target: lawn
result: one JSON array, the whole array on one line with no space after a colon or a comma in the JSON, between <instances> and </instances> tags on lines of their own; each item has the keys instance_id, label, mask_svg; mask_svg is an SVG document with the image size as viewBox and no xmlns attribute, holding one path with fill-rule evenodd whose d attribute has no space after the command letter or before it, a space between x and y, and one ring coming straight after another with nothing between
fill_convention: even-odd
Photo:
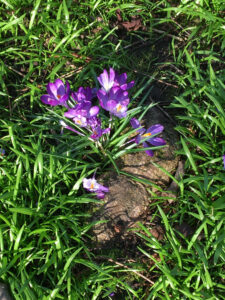
<instances>
[{"instance_id":1,"label":"lawn","mask_svg":"<svg viewBox=\"0 0 225 300\"><path fill-rule=\"evenodd\" d=\"M1 0L0 5L0 228L0 282L6 285L14 300L81 299L149 299L195 299L225 299L225 157L225 20L225 0L200 0L196 1L180 0L142 0L88 1L66 0L59 1ZM147 180L131 177L134 181L145 186L149 200L148 211L153 221L157 220L163 231L163 237L159 239L154 236L148 222L138 222L132 230L133 242L125 241L125 247L111 242L106 248L95 240L93 229L98 222L92 218L97 209L102 205L104 196L110 192L110 186L102 185L101 178L110 171L125 175L118 162L124 155L139 152L146 156L159 153L164 145L157 134L162 132L161 127L154 131L143 131L139 141L132 138L141 125L136 121L143 119L155 105L172 122L179 137L177 144L176 156L184 163L184 173L177 178L165 170L161 170L176 184L176 198L171 203L158 186ZM92 106L83 106L79 97L91 97ZM85 116L71 110L78 103L85 112ZM154 135L147 145L147 153L142 149L150 135ZM127 80L117 75L125 73L129 76ZM112 92L109 96L115 101L109 103L108 94ZM107 79L109 70L113 80ZM60 88L48 83L59 83ZM88 182L94 176L97 181ZM109 86L113 81L117 86ZM112 70L117 72L115 79Z\"/></svg>"}]
</instances>

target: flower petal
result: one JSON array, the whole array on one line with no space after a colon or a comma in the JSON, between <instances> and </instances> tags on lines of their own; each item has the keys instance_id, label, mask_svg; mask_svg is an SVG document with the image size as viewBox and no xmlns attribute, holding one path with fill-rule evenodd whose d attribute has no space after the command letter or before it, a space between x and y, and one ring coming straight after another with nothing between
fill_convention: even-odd
<instances>
[{"instance_id":1,"label":"flower petal","mask_svg":"<svg viewBox=\"0 0 225 300\"><path fill-rule=\"evenodd\" d=\"M79 115L77 117L76 115L73 119L74 123L80 126L81 127L86 127L88 125L87 122L87 118Z\"/></svg>"},{"instance_id":2,"label":"flower petal","mask_svg":"<svg viewBox=\"0 0 225 300\"><path fill-rule=\"evenodd\" d=\"M110 85L112 82L112 86L113 85L115 77L115 72L113 68L110 68L109 75L109 79Z\"/></svg>"},{"instance_id":3,"label":"flower petal","mask_svg":"<svg viewBox=\"0 0 225 300\"><path fill-rule=\"evenodd\" d=\"M156 146L161 146L166 144L166 141L163 139L159 137L152 137L154 138L150 138L149 140L146 140L153 145Z\"/></svg>"},{"instance_id":4,"label":"flower petal","mask_svg":"<svg viewBox=\"0 0 225 300\"><path fill-rule=\"evenodd\" d=\"M43 103L48 105L55 106L59 105L59 102L53 98L49 95L42 95L40 98Z\"/></svg>"},{"instance_id":5,"label":"flower petal","mask_svg":"<svg viewBox=\"0 0 225 300\"><path fill-rule=\"evenodd\" d=\"M105 196L104 192L103 192L100 191L96 193L97 198L99 199L103 199Z\"/></svg>"},{"instance_id":6,"label":"flower petal","mask_svg":"<svg viewBox=\"0 0 225 300\"><path fill-rule=\"evenodd\" d=\"M138 144L140 143L141 139L141 135L139 133L138 135L135 139L135 143Z\"/></svg>"},{"instance_id":7,"label":"flower petal","mask_svg":"<svg viewBox=\"0 0 225 300\"><path fill-rule=\"evenodd\" d=\"M106 109L110 111L111 113L116 106L117 104L118 103L114 100L109 100L108 102L107 100L107 105Z\"/></svg>"},{"instance_id":8,"label":"flower petal","mask_svg":"<svg viewBox=\"0 0 225 300\"><path fill-rule=\"evenodd\" d=\"M70 85L68 81L66 81L66 92L68 95L69 97L70 91Z\"/></svg>"},{"instance_id":9,"label":"flower petal","mask_svg":"<svg viewBox=\"0 0 225 300\"><path fill-rule=\"evenodd\" d=\"M63 104L68 100L69 96L68 94L65 94L60 98L59 103L62 104Z\"/></svg>"},{"instance_id":10,"label":"flower petal","mask_svg":"<svg viewBox=\"0 0 225 300\"><path fill-rule=\"evenodd\" d=\"M112 113L119 118L121 118L126 117L127 113L127 106L121 105L119 102L113 110Z\"/></svg>"},{"instance_id":11,"label":"flower petal","mask_svg":"<svg viewBox=\"0 0 225 300\"><path fill-rule=\"evenodd\" d=\"M97 96L98 97L101 107L105 109L108 98L108 96L106 92L104 90L100 89L99 91L98 89Z\"/></svg>"},{"instance_id":12,"label":"flower petal","mask_svg":"<svg viewBox=\"0 0 225 300\"><path fill-rule=\"evenodd\" d=\"M139 121L135 118L132 118L130 121L131 126L135 129L136 129L140 127L141 127L141 125Z\"/></svg>"},{"instance_id":13,"label":"flower petal","mask_svg":"<svg viewBox=\"0 0 225 300\"><path fill-rule=\"evenodd\" d=\"M115 79L116 83L121 86L122 84L123 86L126 82L127 78L127 74L125 73L120 74L122 75L117 75L116 73Z\"/></svg>"},{"instance_id":14,"label":"flower petal","mask_svg":"<svg viewBox=\"0 0 225 300\"><path fill-rule=\"evenodd\" d=\"M149 128L148 128L146 132L149 133L151 133L153 135L161 133L164 129L164 126L160 124L156 124L154 125Z\"/></svg>"},{"instance_id":15,"label":"flower petal","mask_svg":"<svg viewBox=\"0 0 225 300\"><path fill-rule=\"evenodd\" d=\"M89 112L89 116L91 117L96 116L99 112L99 107L98 106L94 106L90 108Z\"/></svg>"},{"instance_id":16,"label":"flower petal","mask_svg":"<svg viewBox=\"0 0 225 300\"><path fill-rule=\"evenodd\" d=\"M129 89L133 87L135 83L135 81L131 81L131 82L127 84L127 89Z\"/></svg>"},{"instance_id":17,"label":"flower petal","mask_svg":"<svg viewBox=\"0 0 225 300\"><path fill-rule=\"evenodd\" d=\"M225 170L225 155L223 155L223 160L224 168Z\"/></svg>"},{"instance_id":18,"label":"flower petal","mask_svg":"<svg viewBox=\"0 0 225 300\"><path fill-rule=\"evenodd\" d=\"M111 129L110 128L107 128L103 130L102 133L103 134L111 133L110 132Z\"/></svg>"},{"instance_id":19,"label":"flower petal","mask_svg":"<svg viewBox=\"0 0 225 300\"><path fill-rule=\"evenodd\" d=\"M146 129L143 128L140 123L136 118L132 118L130 121L132 127L135 129L140 128L136 131L141 135L144 134L146 130Z\"/></svg>"},{"instance_id":20,"label":"flower petal","mask_svg":"<svg viewBox=\"0 0 225 300\"><path fill-rule=\"evenodd\" d=\"M61 87L62 85L64 88L64 84L62 80L60 79L56 79L54 83L57 89Z\"/></svg>"},{"instance_id":21,"label":"flower petal","mask_svg":"<svg viewBox=\"0 0 225 300\"><path fill-rule=\"evenodd\" d=\"M109 192L109 188L99 184L98 190L106 193L107 192Z\"/></svg>"},{"instance_id":22,"label":"flower petal","mask_svg":"<svg viewBox=\"0 0 225 300\"><path fill-rule=\"evenodd\" d=\"M108 83L108 78L109 80L108 75L108 73L106 69L105 70L104 68L103 73L101 73L99 77L97 77L98 80L100 84L104 87L104 85Z\"/></svg>"},{"instance_id":23,"label":"flower petal","mask_svg":"<svg viewBox=\"0 0 225 300\"><path fill-rule=\"evenodd\" d=\"M57 99L57 88L54 83L51 83L51 82L47 85L46 89L47 87L47 91L49 95Z\"/></svg>"},{"instance_id":24,"label":"flower petal","mask_svg":"<svg viewBox=\"0 0 225 300\"><path fill-rule=\"evenodd\" d=\"M69 111L65 112L64 115L65 117L70 118L74 118L77 114L77 110L75 109L69 109Z\"/></svg>"},{"instance_id":25,"label":"flower petal","mask_svg":"<svg viewBox=\"0 0 225 300\"><path fill-rule=\"evenodd\" d=\"M89 191L93 192L96 191L96 190L98 186L98 185L97 181L93 178L89 179L85 178L83 180L83 187Z\"/></svg>"},{"instance_id":26,"label":"flower petal","mask_svg":"<svg viewBox=\"0 0 225 300\"><path fill-rule=\"evenodd\" d=\"M146 152L146 154L152 157L154 156L154 154L153 150L149 149L144 151ZM143 142L143 144L144 148L148 148L150 146L145 142Z\"/></svg>"}]
</instances>

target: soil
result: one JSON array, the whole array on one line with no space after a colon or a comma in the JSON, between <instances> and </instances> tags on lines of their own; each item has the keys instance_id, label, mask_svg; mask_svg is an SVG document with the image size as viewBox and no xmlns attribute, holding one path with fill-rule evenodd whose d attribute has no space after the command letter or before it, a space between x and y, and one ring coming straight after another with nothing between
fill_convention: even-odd
<instances>
[{"instance_id":1,"label":"soil","mask_svg":"<svg viewBox=\"0 0 225 300\"><path fill-rule=\"evenodd\" d=\"M173 182L171 189L171 178L165 173L175 174L177 169L181 169L179 162L180 158L176 155L177 145L179 138L178 134L174 129L174 125L167 115L162 112L159 108L154 107L144 116L143 125L147 128L154 124L160 124L164 125L164 130L161 136L166 140L167 144L164 148L156 151L153 157L150 157L143 151L135 153L130 153L122 156L118 162L121 171L127 173L128 177L112 171L106 173L102 176L101 181L104 185L109 187L109 192L105 196L103 205L94 212L94 221L102 221L94 227L93 232L98 244L113 247L113 245L129 240L131 236L130 229L137 226L137 222L139 221L148 226L153 236L160 240L163 238L163 228L158 224L149 222L149 206L152 202L151 197L151 193L156 193L165 195L169 195L171 201L174 200L176 187ZM138 179L142 179L142 182L133 179L134 175ZM157 166L163 167L164 171ZM164 192L159 193L159 189ZM145 183L142 183L144 178ZM148 180L150 184L147 184Z\"/></svg>"},{"instance_id":2,"label":"soil","mask_svg":"<svg viewBox=\"0 0 225 300\"><path fill-rule=\"evenodd\" d=\"M1 283L0 284L0 299L3 300L12 300L11 296L10 296L7 288L5 284Z\"/></svg>"}]
</instances>

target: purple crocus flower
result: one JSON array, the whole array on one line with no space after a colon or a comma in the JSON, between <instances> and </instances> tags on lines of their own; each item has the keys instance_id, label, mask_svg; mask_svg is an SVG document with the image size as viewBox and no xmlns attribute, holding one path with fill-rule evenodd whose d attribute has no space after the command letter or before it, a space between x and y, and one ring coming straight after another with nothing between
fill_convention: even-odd
<instances>
[{"instance_id":1,"label":"purple crocus flower","mask_svg":"<svg viewBox=\"0 0 225 300\"><path fill-rule=\"evenodd\" d=\"M65 117L73 119L74 123L82 127L86 127L95 121L96 121L97 124L97 120L94 120L99 112L99 107L97 106L91 106L91 102L89 101L84 101L82 102L77 104L74 108L70 109L65 113L64 114Z\"/></svg>"},{"instance_id":2,"label":"purple crocus flower","mask_svg":"<svg viewBox=\"0 0 225 300\"><path fill-rule=\"evenodd\" d=\"M56 79L54 83L49 83L47 86L47 90L48 94L41 96L41 101L45 104L47 104L53 106L61 105L67 107L68 107L66 102L69 98L70 90L70 86L68 82L66 80L66 85L64 85L63 81L59 79Z\"/></svg>"},{"instance_id":3,"label":"purple crocus flower","mask_svg":"<svg viewBox=\"0 0 225 300\"><path fill-rule=\"evenodd\" d=\"M132 127L136 129L137 129L138 133L139 133L137 137L136 136L135 141L138 145L141 141L142 142L144 147L147 148L151 145L148 144L150 144L154 146L161 146L166 144L165 140L159 137L157 137L154 135L161 133L164 129L164 127L160 124L156 124L148 128L147 130L143 128L142 127L140 123L137 119L133 118L130 122ZM151 150L146 150L145 152L150 156L152 157L154 154L155 153ZM148 137L150 138L143 142L142 141L142 140L147 138ZM154 137L149 137L152 136Z\"/></svg>"},{"instance_id":4,"label":"purple crocus flower","mask_svg":"<svg viewBox=\"0 0 225 300\"><path fill-rule=\"evenodd\" d=\"M92 130L99 126L101 126L101 120L95 116L88 118L88 126L90 126Z\"/></svg>"},{"instance_id":5,"label":"purple crocus flower","mask_svg":"<svg viewBox=\"0 0 225 300\"><path fill-rule=\"evenodd\" d=\"M115 72L113 68L110 68L109 73L109 75L106 69L105 71L105 68L103 72L98 78L98 80L102 87L105 92L108 93L112 87L119 87L124 91L129 89L133 87L134 85L134 81L129 82L131 83L126 83L127 79L127 75L128 74L124 73L120 75Z\"/></svg>"},{"instance_id":6,"label":"purple crocus flower","mask_svg":"<svg viewBox=\"0 0 225 300\"><path fill-rule=\"evenodd\" d=\"M223 155L223 160L224 168L225 170L225 155Z\"/></svg>"},{"instance_id":7,"label":"purple crocus flower","mask_svg":"<svg viewBox=\"0 0 225 300\"><path fill-rule=\"evenodd\" d=\"M97 182L95 178L91 178L91 179L84 178L83 181L83 187L89 191L95 193L96 193L98 199L103 199L105 195L105 193L109 192L109 188L105 187L106 186L101 185Z\"/></svg>"},{"instance_id":8,"label":"purple crocus flower","mask_svg":"<svg viewBox=\"0 0 225 300\"><path fill-rule=\"evenodd\" d=\"M95 98L96 94L96 90L94 87L93 89L89 87L86 88L80 87L77 92L73 92L71 93L71 97L77 102L79 103L85 101L91 101L94 96Z\"/></svg>"},{"instance_id":9,"label":"purple crocus flower","mask_svg":"<svg viewBox=\"0 0 225 300\"><path fill-rule=\"evenodd\" d=\"M122 88L116 87L112 87L108 94L106 91L105 91L101 89L97 92L97 96L100 102L100 104L104 109L108 111L112 114L120 118L125 117L126 117L127 107L129 103L128 92L121 89Z\"/></svg>"},{"instance_id":10,"label":"purple crocus flower","mask_svg":"<svg viewBox=\"0 0 225 300\"><path fill-rule=\"evenodd\" d=\"M90 137L95 140L99 139L102 135L110 132L110 128L102 129L101 126L98 126L94 128L92 133Z\"/></svg>"}]
</instances>

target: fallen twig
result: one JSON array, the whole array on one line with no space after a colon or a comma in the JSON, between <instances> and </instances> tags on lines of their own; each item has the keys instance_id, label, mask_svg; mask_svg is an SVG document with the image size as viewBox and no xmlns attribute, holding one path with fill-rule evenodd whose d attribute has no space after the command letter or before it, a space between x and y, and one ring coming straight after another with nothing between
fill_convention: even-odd
<instances>
[{"instance_id":1,"label":"fallen twig","mask_svg":"<svg viewBox=\"0 0 225 300\"><path fill-rule=\"evenodd\" d=\"M152 286L153 285L156 284L151 280L145 276L135 270L130 270L133 272L138 276L149 282ZM108 261L116 264L117 265L129 270L131 269L125 265L110 258L107 258Z\"/></svg>"}]
</instances>

